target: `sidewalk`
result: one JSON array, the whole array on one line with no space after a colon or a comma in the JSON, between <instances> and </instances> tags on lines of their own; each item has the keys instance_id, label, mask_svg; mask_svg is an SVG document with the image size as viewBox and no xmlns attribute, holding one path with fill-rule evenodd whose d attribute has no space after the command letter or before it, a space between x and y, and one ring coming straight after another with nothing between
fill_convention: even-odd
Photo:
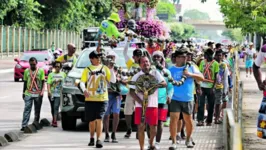
<instances>
[{"instance_id":1,"label":"sidewalk","mask_svg":"<svg viewBox=\"0 0 266 150\"><path fill-rule=\"evenodd\" d=\"M257 137L257 127L256 123L257 123L258 112L262 99L263 94L262 93L258 88L254 76L246 78L245 73L246 72L241 72L241 80L243 81L244 85L243 106L243 113L242 118L244 130L243 141L244 149L251 150L265 150L266 145L266 141L265 139L261 139ZM263 80L265 77L265 73L262 73L263 77ZM264 72L266 71L261 71Z\"/></svg>"}]
</instances>

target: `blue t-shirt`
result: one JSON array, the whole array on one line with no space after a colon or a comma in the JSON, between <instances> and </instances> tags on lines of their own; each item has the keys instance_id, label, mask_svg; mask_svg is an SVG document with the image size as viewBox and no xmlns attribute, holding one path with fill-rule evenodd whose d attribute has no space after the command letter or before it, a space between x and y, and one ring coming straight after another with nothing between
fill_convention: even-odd
<instances>
[{"instance_id":1,"label":"blue t-shirt","mask_svg":"<svg viewBox=\"0 0 266 150\"><path fill-rule=\"evenodd\" d=\"M172 98L173 92L174 91L172 83L171 84L168 80L168 77L164 77L163 73L161 73L163 72L158 70L158 72L160 72L163 76L167 84L167 87L161 88L158 89L158 104L166 104L167 96L171 98ZM164 69L164 70L171 78L171 73L168 69Z\"/></svg>"},{"instance_id":2,"label":"blue t-shirt","mask_svg":"<svg viewBox=\"0 0 266 150\"><path fill-rule=\"evenodd\" d=\"M194 100L194 94L193 94L195 86L194 85L194 79L192 77L188 77L185 81L183 85L179 86L174 86L174 93L172 97L172 100L184 102L189 102ZM182 74L183 76L183 71L185 67L186 66L180 67L178 67L174 66L169 69L172 75L173 79L177 81L181 80ZM195 74L200 74L200 71L195 66L191 65L192 66L188 67L188 71Z\"/></svg>"}]
</instances>

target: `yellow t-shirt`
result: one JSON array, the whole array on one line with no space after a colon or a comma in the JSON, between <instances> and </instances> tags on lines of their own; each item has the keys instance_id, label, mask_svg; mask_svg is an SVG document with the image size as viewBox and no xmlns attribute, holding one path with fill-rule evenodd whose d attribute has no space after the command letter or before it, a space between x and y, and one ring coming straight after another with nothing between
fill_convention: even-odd
<instances>
[{"instance_id":1,"label":"yellow t-shirt","mask_svg":"<svg viewBox=\"0 0 266 150\"><path fill-rule=\"evenodd\" d=\"M133 59L131 59L133 58L129 59L126 63L127 68L129 72L131 72L140 67L139 64L135 63ZM129 81L132 79L130 78L127 80Z\"/></svg>"},{"instance_id":2,"label":"yellow t-shirt","mask_svg":"<svg viewBox=\"0 0 266 150\"><path fill-rule=\"evenodd\" d=\"M95 102L107 101L108 99L108 82L110 82L111 77L111 73L108 67L103 65L95 66L91 65L89 66L90 70L87 68L85 68L82 74L81 79L82 82L86 83L86 88L88 91L90 95L89 98L86 98L85 101L97 101ZM99 72L101 70L102 68L102 73L96 73Z\"/></svg>"},{"instance_id":3,"label":"yellow t-shirt","mask_svg":"<svg viewBox=\"0 0 266 150\"><path fill-rule=\"evenodd\" d=\"M71 57L67 55L67 62L73 62L73 64L74 66L77 60L76 56L75 55L71 56ZM64 60L64 55L60 56L55 60L58 61L62 63Z\"/></svg>"}]
</instances>

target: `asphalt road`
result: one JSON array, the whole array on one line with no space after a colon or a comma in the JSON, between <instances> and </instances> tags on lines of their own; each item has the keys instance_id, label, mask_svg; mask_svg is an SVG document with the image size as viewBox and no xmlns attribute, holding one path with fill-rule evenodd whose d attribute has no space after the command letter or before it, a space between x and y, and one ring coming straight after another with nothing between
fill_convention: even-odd
<instances>
[{"instance_id":1,"label":"asphalt road","mask_svg":"<svg viewBox=\"0 0 266 150\"><path fill-rule=\"evenodd\" d=\"M87 146L89 139L89 133L87 130L87 125L79 122L76 131L63 131L61 127L61 123L59 122L59 128L47 127L39 131L35 134L27 134L21 141L12 143L2 149L9 150L37 150L35 149L44 150L75 150L96 149L96 148ZM0 136L10 130L18 130L21 128L22 112L23 114L24 103L22 99L22 92L23 82L13 82L13 72L5 73L0 73ZM193 136L196 143L195 149L209 150L216 149L223 149L222 144L222 125L214 125L211 127L195 127L195 132ZM123 139L125 132L119 132L117 135L119 142L118 144L108 143L104 143L103 149L110 150L119 150L130 149L135 150L139 149L138 142L135 138L135 132L130 139ZM46 92L43 101L42 109L41 114L41 118L46 118L51 121L50 108L49 103ZM165 127L161 144L161 149L168 149L171 143L172 142L168 140L169 136L169 129ZM179 145L179 149L188 149L184 146L185 141L181 141L183 142ZM34 111L32 111L31 119L30 124L33 119L33 115ZM105 138L103 134L102 139ZM146 142L147 145L147 139Z\"/></svg>"}]
</instances>

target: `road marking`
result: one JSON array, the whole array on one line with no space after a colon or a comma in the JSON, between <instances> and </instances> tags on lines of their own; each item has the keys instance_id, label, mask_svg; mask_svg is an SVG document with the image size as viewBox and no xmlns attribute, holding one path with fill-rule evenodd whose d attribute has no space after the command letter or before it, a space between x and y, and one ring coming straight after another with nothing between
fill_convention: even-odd
<instances>
[{"instance_id":1,"label":"road marking","mask_svg":"<svg viewBox=\"0 0 266 150\"><path fill-rule=\"evenodd\" d=\"M9 97L11 96L4 96L0 97L0 99L4 99Z\"/></svg>"},{"instance_id":2,"label":"road marking","mask_svg":"<svg viewBox=\"0 0 266 150\"><path fill-rule=\"evenodd\" d=\"M14 69L12 68L10 69L6 69L0 70L0 74L7 73L14 72Z\"/></svg>"}]
</instances>

